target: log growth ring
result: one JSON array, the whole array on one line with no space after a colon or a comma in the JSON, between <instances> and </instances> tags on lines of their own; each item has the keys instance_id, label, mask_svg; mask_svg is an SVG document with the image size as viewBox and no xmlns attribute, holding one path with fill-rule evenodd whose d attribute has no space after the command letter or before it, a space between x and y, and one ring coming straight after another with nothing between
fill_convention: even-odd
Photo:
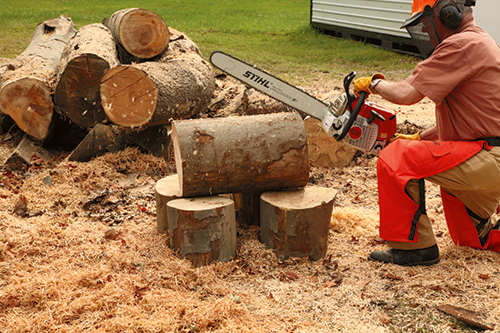
<instances>
[{"instance_id":1,"label":"log growth ring","mask_svg":"<svg viewBox=\"0 0 500 333\"><path fill-rule=\"evenodd\" d=\"M148 59L156 56L162 53L167 47L170 40L170 32L164 20L157 13L142 9L128 12L121 20L119 34L119 40L127 52L134 56L144 59Z\"/></svg>"}]
</instances>

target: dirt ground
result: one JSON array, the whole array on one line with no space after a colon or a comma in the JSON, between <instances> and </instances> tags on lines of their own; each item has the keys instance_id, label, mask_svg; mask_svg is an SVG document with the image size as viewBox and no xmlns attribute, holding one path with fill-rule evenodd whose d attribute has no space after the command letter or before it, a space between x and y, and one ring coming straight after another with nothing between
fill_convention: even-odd
<instances>
[{"instance_id":1,"label":"dirt ground","mask_svg":"<svg viewBox=\"0 0 500 333\"><path fill-rule=\"evenodd\" d=\"M327 256L317 262L302 258L283 260L259 242L258 227L238 227L238 256L231 261L195 268L168 247L166 235L156 233L155 181L175 172L174 164L141 152L134 148L98 157L87 163L67 162L63 153L49 163L36 159L23 171L1 171L0 187L0 332L472 332L471 328L437 308L446 304L472 311L478 321L493 328L492 332L500 332L500 254L455 246L448 235L438 188L427 183L427 208L441 252L441 262L435 266L407 268L370 262L366 258L371 251L385 248L385 244L378 236L378 216L376 170L377 156L358 155L348 167L340 169L310 168L310 184L338 189L331 221ZM433 104L426 100L409 107L397 107L372 96L371 100L394 108L402 131L433 125ZM333 81L303 88L321 97L340 88L339 82ZM14 138L8 133L2 136L0 151L4 157L15 147Z\"/></svg>"}]
</instances>

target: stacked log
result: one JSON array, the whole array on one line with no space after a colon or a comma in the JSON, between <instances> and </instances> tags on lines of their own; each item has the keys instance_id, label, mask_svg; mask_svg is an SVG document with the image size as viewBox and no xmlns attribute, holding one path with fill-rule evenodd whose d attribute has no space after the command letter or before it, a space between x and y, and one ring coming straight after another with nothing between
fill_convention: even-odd
<instances>
[{"instance_id":1,"label":"stacked log","mask_svg":"<svg viewBox=\"0 0 500 333\"><path fill-rule=\"evenodd\" d=\"M106 115L102 108L100 98L100 87L101 79L105 72L119 64L115 42L110 30L102 24L91 24L81 27L65 48L61 57L61 67L58 73L54 98L57 112L68 118L78 126L90 128L106 119Z\"/></svg>"},{"instance_id":2,"label":"stacked log","mask_svg":"<svg viewBox=\"0 0 500 333\"><path fill-rule=\"evenodd\" d=\"M53 116L54 106L52 99L52 80L56 75L59 68L61 55L66 45L75 34L77 30L70 17L62 15L55 19L47 20L37 26L33 34L29 46L12 63L7 66L7 70L2 75L2 80L0 86L0 111L10 116L16 123L20 129L37 140L45 140L48 136Z\"/></svg>"},{"instance_id":3,"label":"stacked log","mask_svg":"<svg viewBox=\"0 0 500 333\"><path fill-rule=\"evenodd\" d=\"M166 53L157 61L150 61L129 65L122 65L108 71L102 79L101 94L104 110L110 120L116 124L124 127L133 128L166 124L175 119L185 119L196 115L206 107L212 96L215 86L214 72L210 64L205 61L198 48L186 35L170 28L173 39Z\"/></svg>"},{"instance_id":4,"label":"stacked log","mask_svg":"<svg viewBox=\"0 0 500 333\"><path fill-rule=\"evenodd\" d=\"M120 58L122 63L130 63L133 61L137 62L143 59L149 59L159 55L164 52L168 45L170 40L170 32L164 20L156 13L140 8L128 8L116 12L108 19L104 19L102 23L109 27L116 41L120 51Z\"/></svg>"},{"instance_id":5,"label":"stacked log","mask_svg":"<svg viewBox=\"0 0 500 333\"><path fill-rule=\"evenodd\" d=\"M47 143L54 134L61 135L55 127L60 125L62 121L89 133L81 143L72 145L79 148L72 156L82 161L110 150L101 148L103 141L117 139L119 144L138 146L156 155L169 159L169 137L166 133L172 120L190 118L205 110L213 94L215 83L213 68L204 59L196 44L183 33L169 27L157 13L138 8L119 10L101 23L86 25L77 30L69 17L64 15L54 20L47 20L36 28L30 46L15 60L2 60L0 67L0 104L2 132L10 128L9 119L13 119L20 129L37 141ZM54 119L54 109L60 115ZM67 142L74 142L75 137ZM87 147L89 151L81 151Z\"/></svg>"},{"instance_id":6,"label":"stacked log","mask_svg":"<svg viewBox=\"0 0 500 333\"><path fill-rule=\"evenodd\" d=\"M274 114L210 119L173 121L172 138L178 175L165 177L162 191L171 193L163 196L157 194L158 225L159 233L167 228L170 239L170 246L197 265L220 259L217 254L221 243L217 240L209 246L206 230L221 222L217 219L199 219L195 216L205 217L214 215L207 212L204 205L207 200L219 200L216 194L232 194L237 204L230 210L238 211L238 223L246 225L260 225L262 242L286 258L290 256L306 256L315 261L326 254L329 225L336 191L317 187L305 187L309 179L309 162L304 124L299 114L295 113ZM173 200L172 192L183 197L183 214L177 205L181 199ZM180 216L185 227L179 228ZM168 199L166 214L162 209Z\"/></svg>"}]
</instances>

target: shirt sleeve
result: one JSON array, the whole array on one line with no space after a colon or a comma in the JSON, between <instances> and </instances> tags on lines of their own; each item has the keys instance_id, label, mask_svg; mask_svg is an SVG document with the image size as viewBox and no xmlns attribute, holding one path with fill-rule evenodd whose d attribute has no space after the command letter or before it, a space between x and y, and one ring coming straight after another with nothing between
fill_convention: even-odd
<instances>
[{"instance_id":1,"label":"shirt sleeve","mask_svg":"<svg viewBox=\"0 0 500 333\"><path fill-rule=\"evenodd\" d=\"M437 104L450 94L454 88L468 80L472 73L471 62L467 53L458 43L448 42L441 43L429 58L419 63L411 76L406 79L407 84L408 83L421 93L429 98Z\"/></svg>"}]
</instances>

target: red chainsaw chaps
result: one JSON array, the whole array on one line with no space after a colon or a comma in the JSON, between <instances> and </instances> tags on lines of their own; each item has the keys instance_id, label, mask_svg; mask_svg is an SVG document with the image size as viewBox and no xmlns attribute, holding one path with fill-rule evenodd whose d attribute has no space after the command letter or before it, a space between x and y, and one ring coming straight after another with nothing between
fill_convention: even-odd
<instances>
[{"instance_id":1,"label":"red chainsaw chaps","mask_svg":"<svg viewBox=\"0 0 500 333\"><path fill-rule=\"evenodd\" d=\"M442 198L445 216L452 240L457 245L480 249L487 249L500 252L500 230L491 230L489 237L484 246L481 246L476 229L467 212L466 208L459 199L441 190L441 194Z\"/></svg>"},{"instance_id":2,"label":"red chainsaw chaps","mask_svg":"<svg viewBox=\"0 0 500 333\"><path fill-rule=\"evenodd\" d=\"M412 221L419 207L405 191L406 184L412 179L422 179L448 170L460 164L476 154L483 148L491 148L483 141L465 142L438 141L397 140L382 150L378 160L377 169L380 217L380 237L389 241L418 243L418 230L416 230L414 239L411 239L412 229ZM473 225L474 230L473 235L478 235ZM467 212L464 216L468 218Z\"/></svg>"}]
</instances>

